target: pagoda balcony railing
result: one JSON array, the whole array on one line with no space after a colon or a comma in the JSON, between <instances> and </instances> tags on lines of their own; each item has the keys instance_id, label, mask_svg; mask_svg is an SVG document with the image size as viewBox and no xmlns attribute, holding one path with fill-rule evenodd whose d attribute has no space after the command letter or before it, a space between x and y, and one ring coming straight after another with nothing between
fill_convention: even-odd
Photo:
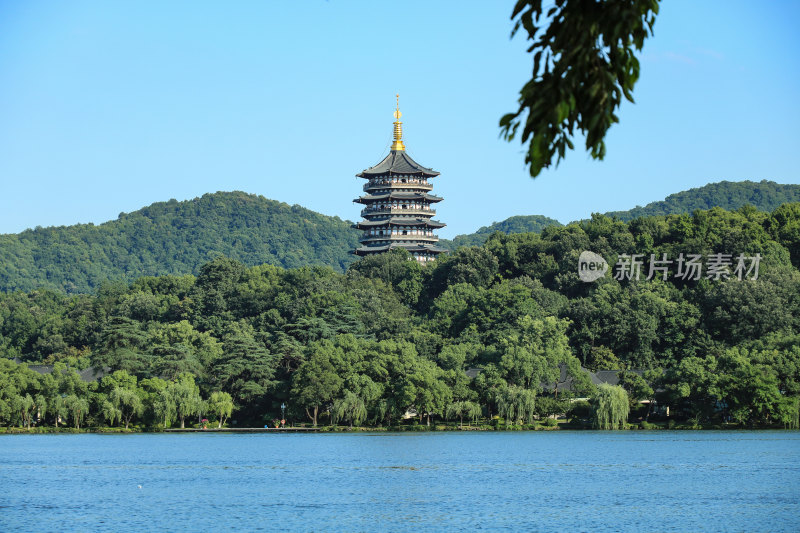
<instances>
[{"instance_id":1,"label":"pagoda balcony railing","mask_svg":"<svg viewBox=\"0 0 800 533\"><path fill-rule=\"evenodd\" d=\"M428 179L421 179L417 177L399 177L396 176L392 177L384 177L374 178L370 181L373 183L380 184L400 184L404 185L413 184L422 184L426 185L429 184Z\"/></svg>"},{"instance_id":2,"label":"pagoda balcony railing","mask_svg":"<svg viewBox=\"0 0 800 533\"><path fill-rule=\"evenodd\" d=\"M360 243L367 243L377 241L390 241L394 242L401 241L414 241L412 242L423 241L432 243L439 241L438 236L434 235L410 235L394 234L392 235L364 235L359 240Z\"/></svg>"},{"instance_id":3,"label":"pagoda balcony railing","mask_svg":"<svg viewBox=\"0 0 800 533\"><path fill-rule=\"evenodd\" d=\"M388 214L412 215L435 216L436 212L435 210L428 208L402 208L398 207L396 208L392 207L392 208L387 207L385 208L366 208L361 211L361 216L366 217L367 215Z\"/></svg>"},{"instance_id":4,"label":"pagoda balcony railing","mask_svg":"<svg viewBox=\"0 0 800 533\"><path fill-rule=\"evenodd\" d=\"M427 183L390 183L386 184L382 183L365 183L362 188L366 192L377 189L397 189L401 190L408 189L414 189L424 191L429 191L433 189L433 184Z\"/></svg>"}]
</instances>

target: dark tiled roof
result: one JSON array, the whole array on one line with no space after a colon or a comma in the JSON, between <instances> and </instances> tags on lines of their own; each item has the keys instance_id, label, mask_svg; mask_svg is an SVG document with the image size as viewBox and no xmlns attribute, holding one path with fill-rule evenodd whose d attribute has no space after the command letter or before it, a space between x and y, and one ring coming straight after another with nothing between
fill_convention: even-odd
<instances>
[{"instance_id":1,"label":"dark tiled roof","mask_svg":"<svg viewBox=\"0 0 800 533\"><path fill-rule=\"evenodd\" d=\"M433 245L428 245L416 243L409 244L395 243L377 246L362 246L354 251L353 253L357 255L363 255L373 253L385 252L394 248L403 248L411 252L445 253L446 250ZM409 236L412 241L414 236Z\"/></svg>"},{"instance_id":2,"label":"dark tiled roof","mask_svg":"<svg viewBox=\"0 0 800 533\"><path fill-rule=\"evenodd\" d=\"M470 368L466 370L465 369L465 374L469 379L473 379L483 372L483 369L479 368Z\"/></svg>"},{"instance_id":3,"label":"dark tiled roof","mask_svg":"<svg viewBox=\"0 0 800 533\"><path fill-rule=\"evenodd\" d=\"M354 228L360 229L390 225L395 226L427 226L435 228L440 228L445 226L445 224L434 220L418 218L392 217L387 219L371 220L365 220L351 226Z\"/></svg>"},{"instance_id":4,"label":"dark tiled roof","mask_svg":"<svg viewBox=\"0 0 800 533\"><path fill-rule=\"evenodd\" d=\"M440 173L429 168L424 167L415 162L405 151L393 150L381 162L374 166L367 169L356 175L357 177L368 178L383 175L393 174L404 175L421 175L429 177L434 177L439 175Z\"/></svg>"},{"instance_id":5,"label":"dark tiled roof","mask_svg":"<svg viewBox=\"0 0 800 533\"><path fill-rule=\"evenodd\" d=\"M390 199L407 200L426 200L433 203L440 202L444 198L426 193L412 192L402 192L392 191L394 192L373 195L371 194L360 197L354 200L354 202L367 204L371 202Z\"/></svg>"},{"instance_id":6,"label":"dark tiled roof","mask_svg":"<svg viewBox=\"0 0 800 533\"><path fill-rule=\"evenodd\" d=\"M100 369L90 367L83 370L77 371L82 381L89 383L98 381L106 375L110 373L110 368ZM29 364L28 368L40 374L52 374L54 366L50 365L39 365ZM16 358L15 362L20 362Z\"/></svg>"},{"instance_id":7,"label":"dark tiled roof","mask_svg":"<svg viewBox=\"0 0 800 533\"><path fill-rule=\"evenodd\" d=\"M619 381L619 374L623 370L603 370L595 372L591 372L583 367L583 371L588 373L592 383L595 385L605 384L618 385ZM541 383L542 389L549 390L557 389L560 391L572 391L574 379L566 373L566 365L560 365L560 377L558 382L554 384L549 384ZM465 371L466 375L471 379L477 376L483 370L478 368L472 368ZM629 370L629 372L637 374L641 376L645 372L642 370Z\"/></svg>"}]
</instances>

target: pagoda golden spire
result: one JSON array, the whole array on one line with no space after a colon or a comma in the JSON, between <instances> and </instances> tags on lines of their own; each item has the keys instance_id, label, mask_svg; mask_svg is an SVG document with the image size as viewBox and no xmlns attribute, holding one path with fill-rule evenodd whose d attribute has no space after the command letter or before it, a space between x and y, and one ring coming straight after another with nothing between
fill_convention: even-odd
<instances>
[{"instance_id":1,"label":"pagoda golden spire","mask_svg":"<svg viewBox=\"0 0 800 533\"><path fill-rule=\"evenodd\" d=\"M394 151L398 150L403 152L405 148L402 138L402 123L400 120L402 114L399 109L399 94L396 95L397 100L397 104L396 109L393 115L395 119L394 124L393 122L394 128L393 132L394 140L391 146L391 150Z\"/></svg>"}]
</instances>

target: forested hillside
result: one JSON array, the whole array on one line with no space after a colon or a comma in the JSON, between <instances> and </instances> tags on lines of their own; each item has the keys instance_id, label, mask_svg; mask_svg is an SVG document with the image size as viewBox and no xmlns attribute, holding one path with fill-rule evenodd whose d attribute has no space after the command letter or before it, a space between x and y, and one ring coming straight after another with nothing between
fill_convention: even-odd
<instances>
[{"instance_id":1,"label":"forested hillside","mask_svg":"<svg viewBox=\"0 0 800 533\"><path fill-rule=\"evenodd\" d=\"M86 224L63 227L38 228L13 235L0 235L0 291L31 290L38 288L60 289L69 293L90 292L107 280L132 281L142 276L169 274L196 274L201 265L221 255L233 258L247 265L270 264L290 268L308 265L328 265L341 272L354 259L348 252L357 245L358 232L350 228L350 222L316 213L307 209L240 192L218 192L188 201L172 201L156 203L135 212L121 214L117 220L98 225Z\"/></svg>"},{"instance_id":2,"label":"forested hillside","mask_svg":"<svg viewBox=\"0 0 800 533\"><path fill-rule=\"evenodd\" d=\"M697 209L707 209L718 207L729 210L734 210L746 205L751 205L762 211L771 212L783 203L800 202L800 185L792 184L780 184L766 180L758 182L746 181L736 182L722 181L670 195L663 201L653 202L643 207L637 207L631 210L605 213L608 217L616 217L624 221L629 221L637 217L689 213Z\"/></svg>"},{"instance_id":3,"label":"forested hillside","mask_svg":"<svg viewBox=\"0 0 800 533\"><path fill-rule=\"evenodd\" d=\"M800 201L800 185L790 184L778 184L771 181L764 180L760 182L743 181L739 182L724 181L670 195L663 201L653 202L643 207L639 207L626 211L607 212L607 216L629 222L636 217L691 213L697 209L708 209L719 207L729 210L735 210L748 204L762 211L771 212L783 203ZM484 243L492 233L497 231L506 234L532 232L540 233L546 226L561 226L559 221L540 215L512 216L501 222L497 222L481 228L474 233L459 235L451 240L442 240L441 246L451 251L461 246L478 246Z\"/></svg>"},{"instance_id":4,"label":"forested hillside","mask_svg":"<svg viewBox=\"0 0 800 533\"><path fill-rule=\"evenodd\" d=\"M540 233L494 234L482 247L464 247L426 267L398 252L361 259L342 273L330 267L283 268L270 265L249 267L223 256L201 266L198 275L143 277L130 284L104 285L96 295L70 295L46 290L0 294L0 356L57 365L55 373L41 376L21 365L0 360L0 424L29 424L42 412L41 425L69 420L69 424L162 426L199 415L224 421L228 412L237 425L262 425L279 416L281 403L286 403L290 420L326 423L392 425L411 408L433 420L500 416L508 424L529 424L552 413L567 413L574 421L593 415L601 428L603 405L623 406L632 421L658 416L639 400L670 406L670 417L690 425L797 426L800 399L800 202L766 213L750 208L642 218L626 223L600 215L565 227L549 226ZM603 256L612 267L597 281L585 282L578 276L578 258L586 249ZM594 386L581 367L597 370L639 369L619 374L621 387ZM99 383L84 384L73 371L90 365L114 372ZM615 267L636 253L643 259L641 279ZM665 253L671 262L666 270L648 274L651 257L661 261ZM689 276L687 259L701 266L696 278ZM574 396L591 398L591 406L567 401ZM623 398L605 405L605 397Z\"/></svg>"},{"instance_id":5,"label":"forested hillside","mask_svg":"<svg viewBox=\"0 0 800 533\"><path fill-rule=\"evenodd\" d=\"M545 228L549 226L562 226L560 222L554 219L540 215L529 215L525 216L513 216L501 222L495 222L491 225L482 227L472 234L458 235L452 241L442 239L441 246L449 250L453 250L462 246L480 246L487 240L490 235L496 232L507 234L532 232L539 233Z\"/></svg>"},{"instance_id":6,"label":"forested hillside","mask_svg":"<svg viewBox=\"0 0 800 533\"><path fill-rule=\"evenodd\" d=\"M106 281L132 281L141 276L196 274L201 265L221 255L235 259L248 266L270 264L290 268L313 265L328 265L341 272L355 259L349 252L357 246L359 232L351 228L349 222L295 206L240 192L219 192L189 201L157 203L100 225L86 224L62 227L38 228L11 235L0 235L0 291L29 290L48 288L73 293L91 293ZM800 201L800 186L764 182L722 182L672 195L665 200L627 211L607 214L627 221L639 216L687 213L716 206L734 210L749 203L761 211L771 211L783 202ZM560 226L559 221L539 215L513 217L479 229L476 233L456 236L453 240L442 239L441 246L452 251L462 246L480 246L495 232L509 234L541 231L548 226Z\"/></svg>"}]
</instances>

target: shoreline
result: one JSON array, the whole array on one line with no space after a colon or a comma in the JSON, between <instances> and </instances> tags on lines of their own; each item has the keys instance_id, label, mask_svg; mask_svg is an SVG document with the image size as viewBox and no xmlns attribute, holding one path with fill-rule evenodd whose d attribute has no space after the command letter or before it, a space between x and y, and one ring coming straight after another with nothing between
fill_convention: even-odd
<instances>
[{"instance_id":1,"label":"shoreline","mask_svg":"<svg viewBox=\"0 0 800 533\"><path fill-rule=\"evenodd\" d=\"M52 427L40 428L0 428L0 435L74 434L144 434L171 433L175 434L192 433L279 434L292 433L299 434L322 433L422 433L445 432L525 432L558 431L602 432L655 431L799 431L795 429L776 427L751 428L736 426L710 426L706 427L676 426L671 428L658 426L643 428L634 424L622 429L607 430L569 425L557 426L517 427L446 427L442 426L432 427L397 426L387 427L334 427L330 426L269 428L249 427L207 428L111 428L56 428Z\"/></svg>"}]
</instances>

